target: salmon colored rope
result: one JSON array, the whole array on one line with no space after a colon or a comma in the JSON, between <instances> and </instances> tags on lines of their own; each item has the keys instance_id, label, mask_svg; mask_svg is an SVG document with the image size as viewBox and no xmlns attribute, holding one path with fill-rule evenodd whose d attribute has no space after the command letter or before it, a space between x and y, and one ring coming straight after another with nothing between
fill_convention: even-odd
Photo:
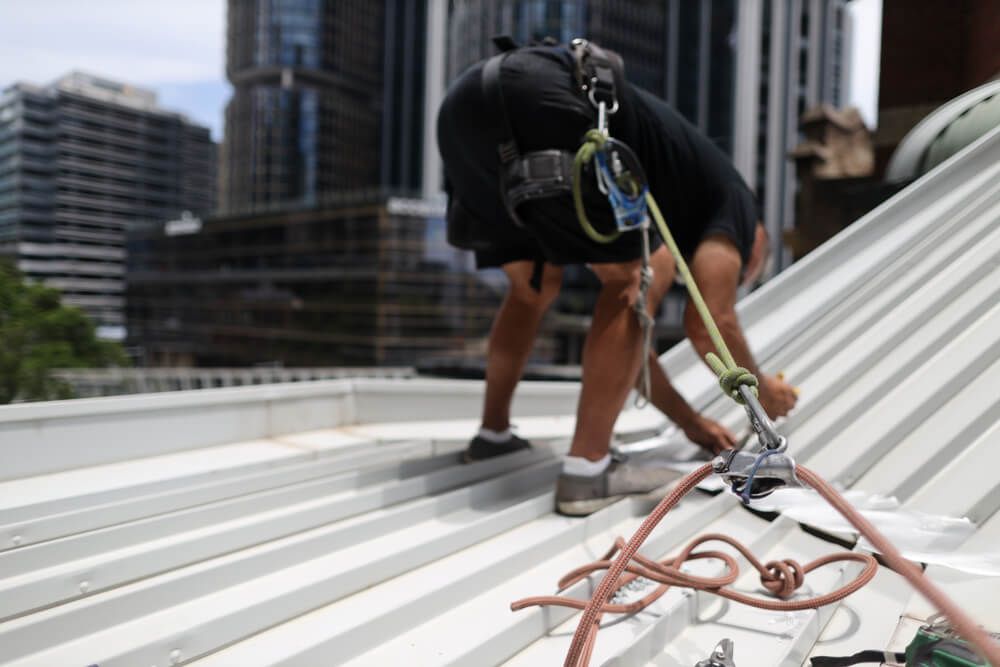
<instances>
[{"instance_id":1,"label":"salmon colored rope","mask_svg":"<svg viewBox=\"0 0 1000 667\"><path fill-rule=\"evenodd\" d=\"M791 559L761 564L744 545L732 538L721 534L705 534L690 542L678 555L658 562L636 554L631 563L627 564L613 591L619 591L641 577L660 583L658 587L640 600L627 604L604 603L600 609L601 613L637 613L660 597L672 586L681 586L709 592L731 600L759 608L776 611L795 611L814 608L838 601L857 591L871 580L877 572L877 561L870 555L853 552L843 552L822 557L812 561L803 566ZM865 565L863 571L850 583L830 593L811 598L787 601L803 583L806 574L822 566L840 561L855 561ZM762 585L780 600L770 600L741 593L725 587L735 582L740 574L736 560L728 554L718 551L693 551L699 546L710 541L725 542L739 551L759 573ZM559 589L563 590L597 571L610 568L613 556L626 546L625 540L619 537L612 548L602 559L576 569L559 581ZM551 605L585 609L588 601L561 596L535 596L511 603L511 609L515 611L531 606ZM700 577L683 572L680 568L685 562L698 559L714 559L722 561L726 567L726 574L719 577Z\"/></svg>"},{"instance_id":2,"label":"salmon colored rope","mask_svg":"<svg viewBox=\"0 0 1000 667\"><path fill-rule=\"evenodd\" d=\"M559 596L548 596L529 598L512 603L512 610L540 604L552 604L584 609L564 663L565 667L584 667L589 664L603 613L634 613L657 599L672 585L686 586L708 591L730 599L760 608L787 611L814 608L837 601L861 588L874 576L877 566L871 556L853 552L835 554L817 559L802 567L793 561L773 561L763 565L738 542L717 534L705 535L688 544L680 554L661 563L637 555L638 549L669 511L700 482L713 472L709 462L684 477L669 495L658 504L627 543L619 538L611 550L601 560L573 571L559 582L560 591L600 569L608 569L592 598L587 602ZM991 664L1000 665L1000 645L994 642L912 563L908 561L861 515L831 486L807 468L796 466L796 475L806 485L813 488L833 506L875 546L890 567L901 574L949 619L956 630L974 645ZM853 582L831 593L806 600L766 600L742 594L727 588L739 575L737 563L730 555L716 551L693 551L696 547L710 540L721 540L737 548L760 573L763 585L778 598L788 598L800 584L806 572L838 560L852 560L864 563L866 567ZM658 582L660 586L640 600L627 604L614 604L609 601L614 593L640 576ZM726 565L727 574L712 578L698 577L679 571L684 561L704 558L719 559Z\"/></svg>"}]
</instances>

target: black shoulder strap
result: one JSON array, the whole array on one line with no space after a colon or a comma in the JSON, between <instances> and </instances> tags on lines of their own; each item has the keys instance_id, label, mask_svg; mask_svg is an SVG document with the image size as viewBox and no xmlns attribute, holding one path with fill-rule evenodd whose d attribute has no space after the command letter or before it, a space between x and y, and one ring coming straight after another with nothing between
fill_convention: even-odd
<instances>
[{"instance_id":1,"label":"black shoulder strap","mask_svg":"<svg viewBox=\"0 0 1000 667\"><path fill-rule=\"evenodd\" d=\"M497 125L499 134L498 141L498 153L502 164L508 164L519 157L519 151L513 133L503 96L501 77L501 65L511 51L505 51L490 58L483 67L482 74L482 88L486 107L500 121Z\"/></svg>"}]
</instances>

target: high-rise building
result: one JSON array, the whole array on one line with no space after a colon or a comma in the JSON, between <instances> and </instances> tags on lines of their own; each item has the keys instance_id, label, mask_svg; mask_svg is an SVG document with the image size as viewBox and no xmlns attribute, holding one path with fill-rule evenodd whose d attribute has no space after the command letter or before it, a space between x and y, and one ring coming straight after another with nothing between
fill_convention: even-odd
<instances>
[{"instance_id":1,"label":"high-rise building","mask_svg":"<svg viewBox=\"0 0 1000 667\"><path fill-rule=\"evenodd\" d=\"M64 303L80 307L94 319L104 336L123 336L124 315L125 232L132 225L177 217L185 210L203 214L214 208L216 151L207 128L194 125L181 115L160 109L153 92L82 73L72 73L47 86L17 83L0 93L0 254L13 257L25 275L62 291Z\"/></svg>"},{"instance_id":2,"label":"high-rise building","mask_svg":"<svg viewBox=\"0 0 1000 667\"><path fill-rule=\"evenodd\" d=\"M149 365L409 365L439 353L482 356L480 349L501 296L489 277L474 272L469 255L446 245L442 203L415 199L422 190L435 193L435 167L423 148L438 152L429 129L443 85L445 0L229 0L228 73L235 90L226 112L222 210L199 225L147 225L131 233L129 249L129 334ZM434 97L425 93L429 85L439 90Z\"/></svg>"},{"instance_id":3,"label":"high-rise building","mask_svg":"<svg viewBox=\"0 0 1000 667\"><path fill-rule=\"evenodd\" d=\"M131 232L129 251L129 332L147 365L247 366L263 364L285 366L340 366L411 365L438 354L482 358L482 346L502 293L486 276L475 271L467 254L447 245L441 209L416 199L383 199L348 193L324 207L206 218L200 227L182 228L151 224ZM553 353L550 345L539 353Z\"/></svg>"},{"instance_id":4,"label":"high-rise building","mask_svg":"<svg viewBox=\"0 0 1000 667\"><path fill-rule=\"evenodd\" d=\"M883 0L882 48L879 74L878 129L874 137L877 158L876 175L881 177L890 158L905 135L944 103L991 80L1000 79L1000 50L997 45L1000 34L1000 3L983 0L954 0L945 4L929 0Z\"/></svg>"},{"instance_id":5,"label":"high-rise building","mask_svg":"<svg viewBox=\"0 0 1000 667\"><path fill-rule=\"evenodd\" d=\"M426 11L424 2L371 2L363 0L229 0L228 11L227 73L235 90L227 108L222 175L222 210L235 213L275 210L283 206L317 203L343 192L387 186L410 188L419 186L420 142L422 134L423 34Z\"/></svg>"},{"instance_id":6,"label":"high-rise building","mask_svg":"<svg viewBox=\"0 0 1000 667\"><path fill-rule=\"evenodd\" d=\"M428 15L428 2L424 0L384 0L385 13L384 36L382 40L383 62L381 142L379 146L380 164L379 183L398 192L417 193L422 187L425 105L425 90L427 81Z\"/></svg>"}]
</instances>

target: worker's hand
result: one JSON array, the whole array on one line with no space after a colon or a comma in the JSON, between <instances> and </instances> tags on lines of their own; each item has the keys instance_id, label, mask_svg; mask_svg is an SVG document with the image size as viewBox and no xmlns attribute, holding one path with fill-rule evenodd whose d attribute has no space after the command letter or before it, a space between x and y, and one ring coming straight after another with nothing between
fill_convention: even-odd
<instances>
[{"instance_id":1,"label":"worker's hand","mask_svg":"<svg viewBox=\"0 0 1000 667\"><path fill-rule=\"evenodd\" d=\"M697 414L690 423L685 425L682 429L686 437L692 442L699 445L714 455L735 447L737 442L735 435L722 425L717 422Z\"/></svg>"},{"instance_id":2,"label":"worker's hand","mask_svg":"<svg viewBox=\"0 0 1000 667\"><path fill-rule=\"evenodd\" d=\"M769 416L773 419L787 415L796 405L798 398L798 389L784 380L783 374L779 373L773 376L761 374L759 390L759 399L762 406Z\"/></svg>"}]
</instances>

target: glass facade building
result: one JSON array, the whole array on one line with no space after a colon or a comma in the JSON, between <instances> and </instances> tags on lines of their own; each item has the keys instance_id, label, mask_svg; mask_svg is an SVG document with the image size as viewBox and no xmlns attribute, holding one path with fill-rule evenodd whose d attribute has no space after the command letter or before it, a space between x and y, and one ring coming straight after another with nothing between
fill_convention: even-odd
<instances>
[{"instance_id":1,"label":"glass facade building","mask_svg":"<svg viewBox=\"0 0 1000 667\"><path fill-rule=\"evenodd\" d=\"M189 123L183 116L158 108L153 92L76 72L44 87L20 82L0 93L0 254L14 258L18 267L29 277L61 290L64 303L82 308L109 338L122 336L124 323L125 235L130 226L176 218L185 210L198 214L210 212L215 206L216 150L208 129Z\"/></svg>"},{"instance_id":2,"label":"glass facade building","mask_svg":"<svg viewBox=\"0 0 1000 667\"><path fill-rule=\"evenodd\" d=\"M442 211L429 209L421 200L377 200L344 195L337 204L271 213L209 218L195 234L172 234L160 224L135 230L129 237L129 327L148 365L241 366L259 364L291 366L338 366L411 365L434 354L481 358L481 346L502 296L493 274L475 271L468 255L447 245ZM541 345L539 354L552 354L552 345Z\"/></svg>"},{"instance_id":3,"label":"glass facade building","mask_svg":"<svg viewBox=\"0 0 1000 667\"><path fill-rule=\"evenodd\" d=\"M381 47L385 16L383 4L356 0L231 0L228 5L227 75L235 90L226 110L226 130L223 155L222 210L235 213L269 210L288 204L313 204L336 192L369 188L380 181L379 146L383 54Z\"/></svg>"}]
</instances>

